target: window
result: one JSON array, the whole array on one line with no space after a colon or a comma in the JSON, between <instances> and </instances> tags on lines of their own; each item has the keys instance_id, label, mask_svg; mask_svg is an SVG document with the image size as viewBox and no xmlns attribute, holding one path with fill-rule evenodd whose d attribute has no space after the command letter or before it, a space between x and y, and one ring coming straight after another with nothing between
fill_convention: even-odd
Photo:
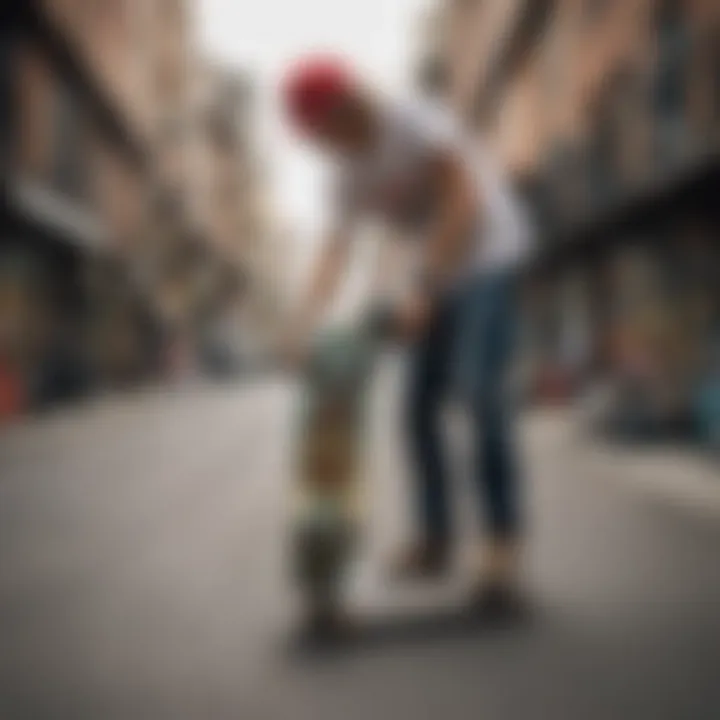
<instances>
[{"instance_id":1,"label":"window","mask_svg":"<svg viewBox=\"0 0 720 720\"><path fill-rule=\"evenodd\" d=\"M688 80L690 76L692 55L692 42L688 26L683 15L681 3L669 0L659 3L655 20L657 51L654 88L654 107L657 125L664 136L658 141L669 151L683 142L683 129L687 110Z\"/></svg>"},{"instance_id":2,"label":"window","mask_svg":"<svg viewBox=\"0 0 720 720\"><path fill-rule=\"evenodd\" d=\"M85 200L88 196L88 157L85 139L87 130L80 105L70 88L60 81L56 81L53 89L54 93L52 112L52 151L51 182L56 189L76 200Z\"/></svg>"},{"instance_id":3,"label":"window","mask_svg":"<svg viewBox=\"0 0 720 720\"><path fill-rule=\"evenodd\" d=\"M607 11L609 6L609 0L584 0L583 11L584 20L590 24L594 23L600 20Z\"/></svg>"},{"instance_id":4,"label":"window","mask_svg":"<svg viewBox=\"0 0 720 720\"><path fill-rule=\"evenodd\" d=\"M682 24L684 19L683 12L683 2L676 0L662 0L657 3L656 12L656 26L661 34L663 33L670 32Z\"/></svg>"},{"instance_id":5,"label":"window","mask_svg":"<svg viewBox=\"0 0 720 720\"><path fill-rule=\"evenodd\" d=\"M14 48L12 30L3 30L0 40L0 170L4 170L13 146L13 134L15 130L14 123L12 97L14 90L13 81L17 74L13 65L14 58L13 54Z\"/></svg>"},{"instance_id":6,"label":"window","mask_svg":"<svg viewBox=\"0 0 720 720\"><path fill-rule=\"evenodd\" d=\"M712 83L713 121L720 124L720 30L714 33L715 38L712 47L711 63Z\"/></svg>"}]
</instances>

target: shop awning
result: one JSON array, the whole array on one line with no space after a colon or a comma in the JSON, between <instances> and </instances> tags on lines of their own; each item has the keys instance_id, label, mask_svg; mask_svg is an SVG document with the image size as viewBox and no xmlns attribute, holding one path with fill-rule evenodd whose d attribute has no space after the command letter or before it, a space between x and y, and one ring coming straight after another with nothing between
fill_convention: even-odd
<instances>
[{"instance_id":1,"label":"shop awning","mask_svg":"<svg viewBox=\"0 0 720 720\"><path fill-rule=\"evenodd\" d=\"M581 259L586 255L625 241L631 237L647 237L673 222L686 217L704 216L710 218L720 218L720 153L713 153L697 164L663 182L658 182L608 210L588 217L572 226L553 231L540 240L538 252L533 262L534 266L542 269L554 267Z\"/></svg>"}]
</instances>

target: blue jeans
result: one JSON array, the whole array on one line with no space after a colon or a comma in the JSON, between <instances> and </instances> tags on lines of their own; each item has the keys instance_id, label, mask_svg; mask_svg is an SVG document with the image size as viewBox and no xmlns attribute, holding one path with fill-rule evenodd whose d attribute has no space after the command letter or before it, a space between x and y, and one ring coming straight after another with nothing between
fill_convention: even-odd
<instances>
[{"instance_id":1,"label":"blue jeans","mask_svg":"<svg viewBox=\"0 0 720 720\"><path fill-rule=\"evenodd\" d=\"M419 521L426 537L443 542L450 540L452 534L445 453L442 435L442 409L451 391L456 390L468 413L471 424L474 457L472 472L490 534L497 539L511 539L519 533L518 482L513 433L512 403L508 393L507 375L511 362L517 325L516 285L514 276L508 272L474 278L445 298L427 332L413 349L407 407L407 424L411 454L416 478Z\"/></svg>"}]
</instances>

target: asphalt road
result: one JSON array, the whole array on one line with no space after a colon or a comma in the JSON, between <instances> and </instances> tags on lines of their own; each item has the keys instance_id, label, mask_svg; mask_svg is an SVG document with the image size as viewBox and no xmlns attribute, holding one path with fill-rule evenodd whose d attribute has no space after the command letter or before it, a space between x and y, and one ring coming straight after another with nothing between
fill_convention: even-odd
<instances>
[{"instance_id":1,"label":"asphalt road","mask_svg":"<svg viewBox=\"0 0 720 720\"><path fill-rule=\"evenodd\" d=\"M308 653L294 643L294 602L285 571L283 527L288 496L292 394L285 386L269 384L142 395L77 409L4 431L0 439L0 717L4 720L153 720L296 719L329 720L431 718L590 720L702 720L720 717L720 523L627 488L618 463L605 462L560 415L533 416L523 424L530 522L527 579L538 609L531 622L513 628L490 628L461 622L456 612L466 585L461 567L440 589L387 588L381 561L407 533L406 487L394 432L394 383L388 378L378 388L368 456L369 538L352 587L352 601L366 628L355 645L329 653ZM458 509L471 545L475 500L464 483L457 484Z\"/></svg>"}]
</instances>

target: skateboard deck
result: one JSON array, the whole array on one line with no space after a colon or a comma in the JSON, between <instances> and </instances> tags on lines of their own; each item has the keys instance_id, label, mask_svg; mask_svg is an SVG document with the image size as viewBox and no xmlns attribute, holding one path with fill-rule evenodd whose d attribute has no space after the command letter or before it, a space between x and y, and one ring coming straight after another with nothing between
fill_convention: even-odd
<instances>
[{"instance_id":1,"label":"skateboard deck","mask_svg":"<svg viewBox=\"0 0 720 720\"><path fill-rule=\"evenodd\" d=\"M322 334L315 344L305 374L301 396L299 424L296 446L296 466L297 472L293 514L294 558L296 577L310 605L332 605L341 589L341 582L361 533L363 512L361 467L362 463L367 387L371 373L373 350L372 336L362 330L335 329Z\"/></svg>"}]
</instances>

